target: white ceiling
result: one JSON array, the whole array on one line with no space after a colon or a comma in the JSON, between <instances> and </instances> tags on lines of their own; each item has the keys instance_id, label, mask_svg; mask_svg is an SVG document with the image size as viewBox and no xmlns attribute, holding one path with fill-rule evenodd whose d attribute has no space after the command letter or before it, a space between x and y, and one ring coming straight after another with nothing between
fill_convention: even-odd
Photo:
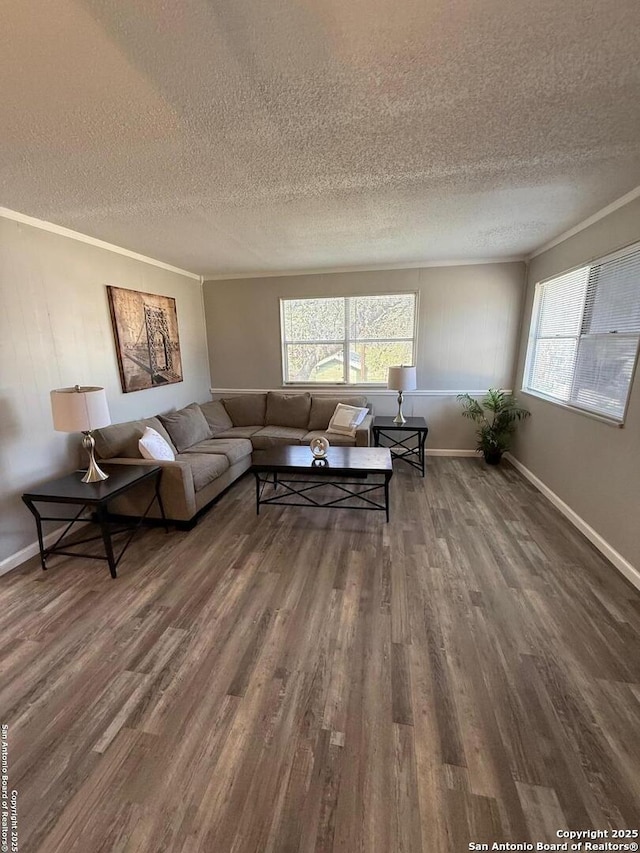
<instances>
[{"instance_id":1,"label":"white ceiling","mask_svg":"<svg viewBox=\"0 0 640 853\"><path fill-rule=\"evenodd\" d=\"M3 2L0 35L0 204L204 275L322 269L523 256L640 184L640 2L636 0L269 0L48 0L44 3Z\"/></svg>"}]
</instances>

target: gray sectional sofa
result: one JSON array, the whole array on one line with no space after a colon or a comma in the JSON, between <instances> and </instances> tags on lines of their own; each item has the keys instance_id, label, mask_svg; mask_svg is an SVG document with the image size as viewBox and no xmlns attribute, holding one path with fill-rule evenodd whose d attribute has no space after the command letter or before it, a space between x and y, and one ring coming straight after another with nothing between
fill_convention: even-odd
<instances>
[{"instance_id":1,"label":"gray sectional sofa","mask_svg":"<svg viewBox=\"0 0 640 853\"><path fill-rule=\"evenodd\" d=\"M201 404L193 403L183 409L154 417L112 425L95 431L96 453L100 459L113 464L162 465L161 493L167 517L186 529L194 524L199 513L251 466L251 454L254 449L265 449L285 444L308 444L315 436L326 436L332 444L368 446L370 442L371 414L359 425L354 438L325 432L338 402L356 406L366 406L366 398L359 396L331 397L306 393L269 392L265 394L245 394ZM143 459L137 444L147 426L155 429L169 444L176 456L175 461L156 461ZM151 497L152 484L143 484L110 504L111 513L139 517ZM149 515L160 515L155 505Z\"/></svg>"}]
</instances>

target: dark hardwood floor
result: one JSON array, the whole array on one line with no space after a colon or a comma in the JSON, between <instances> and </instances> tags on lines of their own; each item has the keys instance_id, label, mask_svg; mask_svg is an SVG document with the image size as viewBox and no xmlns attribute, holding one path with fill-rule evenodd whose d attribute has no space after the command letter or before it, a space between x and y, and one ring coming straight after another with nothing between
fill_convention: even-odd
<instances>
[{"instance_id":1,"label":"dark hardwood floor","mask_svg":"<svg viewBox=\"0 0 640 853\"><path fill-rule=\"evenodd\" d=\"M469 841L557 841L557 829L638 828L640 820L640 595L508 464L493 469L474 459L429 458L427 478L399 466L391 483L392 519L387 526L382 513L267 507L256 518L252 478L241 480L189 533L147 530L133 543L113 582L103 563L57 557L44 575L35 561L2 578L0 721L9 725L9 787L17 789L21 853L291 852L430 853L468 850Z\"/></svg>"}]
</instances>

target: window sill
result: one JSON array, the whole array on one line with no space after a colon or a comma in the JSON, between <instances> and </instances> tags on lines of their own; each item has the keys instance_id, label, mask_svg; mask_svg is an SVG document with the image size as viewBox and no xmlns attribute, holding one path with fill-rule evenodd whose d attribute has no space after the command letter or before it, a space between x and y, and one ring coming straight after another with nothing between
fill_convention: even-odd
<instances>
[{"instance_id":1,"label":"window sill","mask_svg":"<svg viewBox=\"0 0 640 853\"><path fill-rule=\"evenodd\" d=\"M530 396L563 409L586 417L614 428L620 428L624 427L624 421L618 421L596 413L562 402L538 392L522 388L520 392L523 395Z\"/></svg>"}]
</instances>

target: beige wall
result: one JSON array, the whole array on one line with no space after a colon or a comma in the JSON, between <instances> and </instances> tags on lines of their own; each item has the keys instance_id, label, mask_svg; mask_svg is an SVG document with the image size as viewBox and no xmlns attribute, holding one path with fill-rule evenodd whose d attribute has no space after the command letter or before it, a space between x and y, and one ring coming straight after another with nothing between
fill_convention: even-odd
<instances>
[{"instance_id":1,"label":"beige wall","mask_svg":"<svg viewBox=\"0 0 640 853\"><path fill-rule=\"evenodd\" d=\"M113 422L152 414L211 397L201 292L199 281L90 245L0 217L0 565L36 539L33 519L19 498L26 488L77 467L79 436L53 432L48 392L54 388L77 384L103 385L106 389ZM185 382L174 385L125 394L121 392L105 285L109 284L176 297Z\"/></svg>"},{"instance_id":2,"label":"beige wall","mask_svg":"<svg viewBox=\"0 0 640 853\"><path fill-rule=\"evenodd\" d=\"M566 503L633 566L640 570L640 386L640 373L636 372L627 418L623 428L610 426L587 416L528 395L522 397L533 416L521 426L514 448L514 456ZM530 264L517 375L517 389L521 388L535 283L543 279L640 240L640 198L533 259Z\"/></svg>"},{"instance_id":3,"label":"beige wall","mask_svg":"<svg viewBox=\"0 0 640 853\"><path fill-rule=\"evenodd\" d=\"M497 264L383 271L324 274L204 282L204 296L212 382L215 388L236 389L274 389L282 386L279 297L350 295L416 290L419 294L419 312L417 357L418 389L429 394L406 394L405 414L425 415L430 428L428 448L474 448L473 426L460 417L460 406L453 392L485 390L489 387L511 387L524 288L524 265L520 263ZM367 389L366 393L378 415L395 412L395 394Z\"/></svg>"}]
</instances>

